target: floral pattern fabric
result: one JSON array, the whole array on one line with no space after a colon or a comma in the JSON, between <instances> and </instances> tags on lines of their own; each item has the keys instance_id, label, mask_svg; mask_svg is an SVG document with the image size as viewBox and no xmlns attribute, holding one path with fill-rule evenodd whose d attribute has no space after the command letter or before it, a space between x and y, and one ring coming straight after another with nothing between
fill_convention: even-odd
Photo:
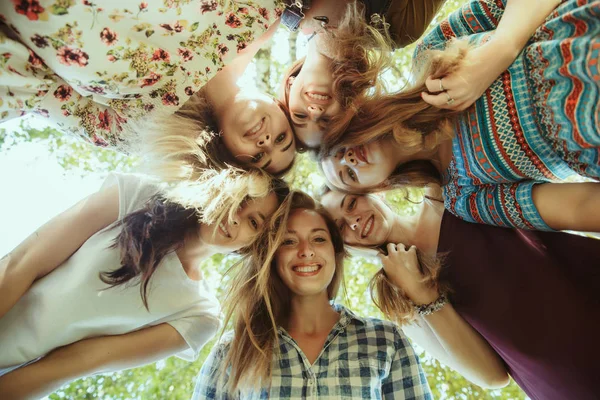
<instances>
[{"instance_id":1,"label":"floral pattern fabric","mask_svg":"<svg viewBox=\"0 0 600 400\"><path fill-rule=\"evenodd\" d=\"M165 0L149 2L136 0L5 0L0 3L0 91L0 122L27 113L34 113L49 118L64 131L76 134L100 146L117 145L122 139L120 134L130 118L147 118L160 111L174 112L234 57L267 30L279 17L283 8L282 0Z\"/></svg>"}]
</instances>

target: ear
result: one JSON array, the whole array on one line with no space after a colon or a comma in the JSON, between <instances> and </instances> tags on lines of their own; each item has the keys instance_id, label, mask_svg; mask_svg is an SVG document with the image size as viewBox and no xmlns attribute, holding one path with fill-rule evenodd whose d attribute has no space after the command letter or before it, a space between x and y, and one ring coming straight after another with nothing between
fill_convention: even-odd
<instances>
[{"instance_id":1,"label":"ear","mask_svg":"<svg viewBox=\"0 0 600 400\"><path fill-rule=\"evenodd\" d=\"M294 76L290 76L287 81L287 88L289 89L293 83L296 77Z\"/></svg>"}]
</instances>

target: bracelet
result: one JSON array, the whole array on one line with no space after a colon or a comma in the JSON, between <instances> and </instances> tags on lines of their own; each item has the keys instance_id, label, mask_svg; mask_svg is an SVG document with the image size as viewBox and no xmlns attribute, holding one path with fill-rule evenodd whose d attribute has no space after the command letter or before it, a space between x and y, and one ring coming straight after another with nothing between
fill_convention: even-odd
<instances>
[{"instance_id":1,"label":"bracelet","mask_svg":"<svg viewBox=\"0 0 600 400\"><path fill-rule=\"evenodd\" d=\"M410 303L415 309L418 314L423 317L431 314L440 310L448 303L448 299L446 294L441 294L436 300L430 303L422 305L418 305L413 302L409 300Z\"/></svg>"}]
</instances>

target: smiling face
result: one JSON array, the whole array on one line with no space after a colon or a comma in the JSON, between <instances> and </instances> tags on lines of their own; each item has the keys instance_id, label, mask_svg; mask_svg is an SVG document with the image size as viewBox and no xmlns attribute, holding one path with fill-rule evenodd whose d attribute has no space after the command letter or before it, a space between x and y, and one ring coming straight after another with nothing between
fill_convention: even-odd
<instances>
[{"instance_id":1,"label":"smiling face","mask_svg":"<svg viewBox=\"0 0 600 400\"><path fill-rule=\"evenodd\" d=\"M333 79L331 69L331 60L319 52L316 47L316 40L312 40L309 44L307 57L300 71L296 77L290 77L286 83L289 88L289 94L288 103L294 131L300 141L310 148L318 148L322 140L324 128L331 118L342 111L341 105L335 98L333 91Z\"/></svg>"},{"instance_id":2,"label":"smiling face","mask_svg":"<svg viewBox=\"0 0 600 400\"><path fill-rule=\"evenodd\" d=\"M222 134L223 143L241 165L261 168L271 173L276 174L286 169L293 162L295 155L295 141L290 125L284 113L274 99L264 94L255 92L241 91L228 106L220 118L219 123Z\"/></svg>"},{"instance_id":3,"label":"smiling face","mask_svg":"<svg viewBox=\"0 0 600 400\"><path fill-rule=\"evenodd\" d=\"M336 270L336 261L334 248L329 230L325 221L317 212L305 209L292 210L288 219L287 228L283 241L275 254L276 270L283 282L295 296L311 296L327 294L327 288L331 283Z\"/></svg>"},{"instance_id":4,"label":"smiling face","mask_svg":"<svg viewBox=\"0 0 600 400\"><path fill-rule=\"evenodd\" d=\"M322 197L321 201L323 205L332 216L340 229L345 243L349 245L360 246L378 246L387 242L391 234L394 217L393 211L385 205L383 201L371 195L351 195L336 191L330 191Z\"/></svg>"},{"instance_id":5,"label":"smiling face","mask_svg":"<svg viewBox=\"0 0 600 400\"><path fill-rule=\"evenodd\" d=\"M393 138L385 138L367 144L340 150L334 155L324 158L321 165L326 178L334 187L344 190L362 190L381 186L397 167L398 154Z\"/></svg>"},{"instance_id":6,"label":"smiling face","mask_svg":"<svg viewBox=\"0 0 600 400\"><path fill-rule=\"evenodd\" d=\"M252 199L247 201L237 212L232 222L224 220L219 223L200 226L200 237L203 242L207 244L218 248L218 252L227 253L241 249L243 247L250 245L265 222L276 210L278 206L278 202L276 194L272 192L267 196L259 199Z\"/></svg>"}]
</instances>

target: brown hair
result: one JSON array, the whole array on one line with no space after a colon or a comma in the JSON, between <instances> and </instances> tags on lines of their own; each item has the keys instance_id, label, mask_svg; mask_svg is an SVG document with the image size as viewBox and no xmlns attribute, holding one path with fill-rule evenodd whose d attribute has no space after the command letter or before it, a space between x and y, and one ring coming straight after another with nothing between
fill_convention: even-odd
<instances>
[{"instance_id":1,"label":"brown hair","mask_svg":"<svg viewBox=\"0 0 600 400\"><path fill-rule=\"evenodd\" d=\"M274 260L274 256L282 241L287 228L287 221L292 210L306 209L315 211L324 219L330 234L335 254L336 269L332 281L327 289L329 300L334 299L343 283L343 260L347 256L341 234L335 223L328 213L309 196L301 192L292 192L278 215L271 219L271 225L252 246L250 254L232 277L228 294L224 302L225 324L232 319L234 327L234 336L221 371L224 378L226 369L231 368L226 386L231 391L240 388L254 389L267 385L271 377L271 364L274 352L278 347L278 329L289 315L290 309L290 291L277 274Z\"/></svg>"},{"instance_id":2,"label":"brown hair","mask_svg":"<svg viewBox=\"0 0 600 400\"><path fill-rule=\"evenodd\" d=\"M122 229L110 247L119 248L121 267L115 270L100 272L100 279L111 288L126 283L135 278L139 278L140 294L144 305L148 310L147 289L150 279L166 255L182 247L187 236L191 234L197 234L201 224L210 224L227 218L231 219L244 202L251 198L262 198L274 191L280 205L289 192L287 185L281 179L272 179L261 171L243 172L239 170L227 170L214 174L195 185L191 184L183 185L194 193L198 193L193 203L181 195L184 190L181 186L169 192L156 194L148 201L142 209L130 213L116 224Z\"/></svg>"},{"instance_id":3,"label":"brown hair","mask_svg":"<svg viewBox=\"0 0 600 400\"><path fill-rule=\"evenodd\" d=\"M459 67L468 51L468 44L463 41L453 41L446 50L428 50L421 54L415 63L415 83L409 87L393 94L375 94L363 101L343 116L333 121L321 147L319 157L324 158L342 149L349 147L362 145L391 136L404 150L407 156L425 150L433 150L443 141L451 138L453 134L453 125L458 111L440 109L425 102L420 94L427 90L425 83L426 77L430 75L434 78L439 78L450 74ZM423 186L429 183L440 183L440 173L427 160L417 160L398 167L388 179L390 183L377 189L389 189L409 184L413 186Z\"/></svg>"},{"instance_id":4,"label":"brown hair","mask_svg":"<svg viewBox=\"0 0 600 400\"><path fill-rule=\"evenodd\" d=\"M391 64L392 43L387 29L387 25L383 24L380 30L368 24L365 20L363 3L355 1L347 4L345 13L335 29L326 29L321 43L323 47L319 51L331 60L330 70L333 77L333 94L344 109L353 108L354 101L365 95L369 89L381 90L378 75ZM280 93L281 101L289 108L289 87L288 82L290 77L295 77L300 73L305 59L303 58L294 62L284 75ZM329 132L328 123L322 123L319 127L325 132ZM306 145L299 148L307 149Z\"/></svg>"},{"instance_id":5,"label":"brown hair","mask_svg":"<svg viewBox=\"0 0 600 400\"><path fill-rule=\"evenodd\" d=\"M371 297L374 303L382 312L386 318L396 322L400 325L414 321L415 315L415 310L413 304L401 288L391 282L382 268L373 276L369 283ZM449 286L445 283L439 281L439 275L445 254L438 254L433 256L424 252L417 248L416 252L419 265L420 271L423 276L423 283L429 287L437 289L441 293L445 293L449 291ZM387 243L382 243L378 245L368 246L357 246L353 245L349 246L350 249L354 248L358 250L368 250L383 254L387 254ZM321 188L319 196L321 198L331 191L330 187L325 186ZM409 201L414 202L407 191L402 194ZM424 198L439 202L439 200L426 196ZM389 204L382 199L380 199L387 207L391 208ZM374 196L366 194L362 196ZM411 245L409 242L404 245Z\"/></svg>"}]
</instances>

